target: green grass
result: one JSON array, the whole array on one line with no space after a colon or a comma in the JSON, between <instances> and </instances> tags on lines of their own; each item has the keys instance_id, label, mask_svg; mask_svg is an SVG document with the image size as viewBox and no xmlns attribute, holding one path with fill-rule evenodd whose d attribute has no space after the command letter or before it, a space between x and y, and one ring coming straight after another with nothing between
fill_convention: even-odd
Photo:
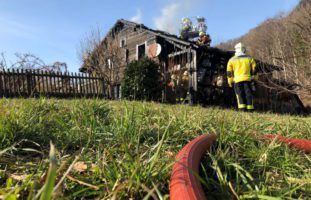
<instances>
[{"instance_id":1,"label":"green grass","mask_svg":"<svg viewBox=\"0 0 311 200\"><path fill-rule=\"evenodd\" d=\"M92 100L2 99L0 103L0 198L15 199L31 199L49 196L52 190L54 199L120 199L146 199L150 198L168 199L170 175L175 156L186 143L203 133L214 132L218 135L218 140L211 153L207 154L201 164L201 173L204 189L211 199L233 199L236 193L239 199L308 199L311 195L311 156L277 143L265 144L256 141L250 136L255 133L267 133L299 138L311 139L311 118L270 114L244 113L216 108L207 108L124 101L120 102ZM49 159L50 141L55 145L56 177L51 178L51 168L55 169L55 159ZM73 166L78 162L83 162L88 168L77 173ZM24 178L18 181L16 176Z\"/></svg>"}]
</instances>

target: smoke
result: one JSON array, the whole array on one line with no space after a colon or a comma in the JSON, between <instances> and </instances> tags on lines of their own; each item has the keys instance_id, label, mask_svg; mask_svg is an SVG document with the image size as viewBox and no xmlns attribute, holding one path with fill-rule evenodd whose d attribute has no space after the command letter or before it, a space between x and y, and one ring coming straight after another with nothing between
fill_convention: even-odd
<instances>
[{"instance_id":1,"label":"smoke","mask_svg":"<svg viewBox=\"0 0 311 200\"><path fill-rule=\"evenodd\" d=\"M177 34L181 26L181 18L183 17L187 17L193 7L193 5L197 3L198 0L179 0L181 1L176 0L172 2L172 1L161 9L161 15L153 19L154 25L156 29L163 30L168 32L172 34Z\"/></svg>"},{"instance_id":2,"label":"smoke","mask_svg":"<svg viewBox=\"0 0 311 200\"><path fill-rule=\"evenodd\" d=\"M142 23L142 13L140 9L137 9L136 15L130 18L130 21L137 23Z\"/></svg>"}]
</instances>

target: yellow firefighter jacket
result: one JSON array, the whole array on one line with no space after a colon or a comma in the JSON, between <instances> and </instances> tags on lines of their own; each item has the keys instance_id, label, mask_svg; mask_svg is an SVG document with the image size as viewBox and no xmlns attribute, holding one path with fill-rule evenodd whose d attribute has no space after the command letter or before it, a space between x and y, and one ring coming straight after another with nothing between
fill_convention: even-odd
<instances>
[{"instance_id":1,"label":"yellow firefighter jacket","mask_svg":"<svg viewBox=\"0 0 311 200\"><path fill-rule=\"evenodd\" d=\"M227 66L227 76L229 85L232 85L232 83L238 83L244 81L250 81L253 79L257 79L256 74L256 64L254 60L254 59L249 56L245 55L241 55L243 56L235 56L230 59Z\"/></svg>"}]
</instances>

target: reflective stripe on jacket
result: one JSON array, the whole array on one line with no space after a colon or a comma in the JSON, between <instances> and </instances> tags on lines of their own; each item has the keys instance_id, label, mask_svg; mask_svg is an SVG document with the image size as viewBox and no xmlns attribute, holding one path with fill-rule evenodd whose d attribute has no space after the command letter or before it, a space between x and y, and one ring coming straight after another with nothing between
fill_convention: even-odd
<instances>
[{"instance_id":1,"label":"reflective stripe on jacket","mask_svg":"<svg viewBox=\"0 0 311 200\"><path fill-rule=\"evenodd\" d=\"M244 81L250 81L252 80L252 76L256 75L256 64L253 58L250 57L246 55L242 55L244 56L235 56L230 59L227 66L227 72L228 82L229 84L236 83Z\"/></svg>"}]
</instances>

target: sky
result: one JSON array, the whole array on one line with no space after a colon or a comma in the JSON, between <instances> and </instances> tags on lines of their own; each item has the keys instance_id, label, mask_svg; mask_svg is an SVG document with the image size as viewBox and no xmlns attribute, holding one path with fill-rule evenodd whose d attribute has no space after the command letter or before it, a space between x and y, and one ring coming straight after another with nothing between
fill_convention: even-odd
<instances>
[{"instance_id":1,"label":"sky","mask_svg":"<svg viewBox=\"0 0 311 200\"><path fill-rule=\"evenodd\" d=\"M177 34L181 26L181 18L188 17L195 21L195 16L202 16L206 18L208 28L207 31L211 36L213 45L241 36L267 19L290 12L299 2L299 0L181 0L117 0L0 0L0 53L4 53L8 64L12 63L16 60L15 53L31 53L42 59L47 64L51 64L58 61L67 63L69 71L73 72L77 72L81 64L78 54L80 47L80 42L89 35L92 30L99 28L104 36L115 23L120 18L143 24L153 29L158 29Z\"/></svg>"}]
</instances>

